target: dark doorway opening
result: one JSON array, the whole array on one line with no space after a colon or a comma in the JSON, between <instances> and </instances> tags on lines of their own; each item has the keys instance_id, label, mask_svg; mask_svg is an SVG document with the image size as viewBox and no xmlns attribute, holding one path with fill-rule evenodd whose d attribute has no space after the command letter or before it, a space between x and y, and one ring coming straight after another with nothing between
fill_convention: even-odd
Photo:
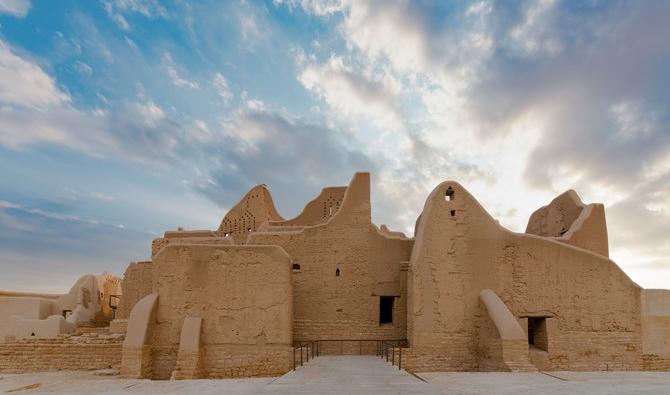
<instances>
[{"instance_id":1,"label":"dark doorway opening","mask_svg":"<svg viewBox=\"0 0 670 395\"><path fill-rule=\"evenodd\" d=\"M546 322L546 317L528 317L528 341L529 345L545 351L549 350L548 349L548 338Z\"/></svg>"},{"instance_id":2,"label":"dark doorway opening","mask_svg":"<svg viewBox=\"0 0 670 395\"><path fill-rule=\"evenodd\" d=\"M393 322L393 305L395 297L391 296L380 296L379 323L380 325L384 324L388 324Z\"/></svg>"}]
</instances>

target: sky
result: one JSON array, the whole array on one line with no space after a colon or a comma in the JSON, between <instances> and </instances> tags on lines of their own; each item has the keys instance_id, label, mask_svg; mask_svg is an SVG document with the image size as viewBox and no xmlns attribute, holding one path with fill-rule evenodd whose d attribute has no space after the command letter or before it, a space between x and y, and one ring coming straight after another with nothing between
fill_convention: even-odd
<instances>
[{"instance_id":1,"label":"sky","mask_svg":"<svg viewBox=\"0 0 670 395\"><path fill-rule=\"evenodd\" d=\"M207 1L107 0L75 1L0 0L0 290L65 292L81 274L108 271L121 276L128 262L149 259L151 240L169 229L215 229L227 211L255 184L267 184L283 217L291 218L326 185L346 185L356 170L372 173L373 221L411 234L428 193L441 181L456 180L466 187L502 225L522 233L532 212L568 189L575 189L584 201L605 203L611 256L634 281L646 288L670 288L670 7L669 1L551 1L448 1L330 0Z\"/></svg>"}]
</instances>

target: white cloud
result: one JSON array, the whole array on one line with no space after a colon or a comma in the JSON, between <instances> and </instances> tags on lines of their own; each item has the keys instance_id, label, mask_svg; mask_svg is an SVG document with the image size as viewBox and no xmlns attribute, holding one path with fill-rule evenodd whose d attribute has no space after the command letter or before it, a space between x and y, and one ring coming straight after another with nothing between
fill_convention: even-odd
<instances>
[{"instance_id":1,"label":"white cloud","mask_svg":"<svg viewBox=\"0 0 670 395\"><path fill-rule=\"evenodd\" d=\"M354 70L352 66L346 65L341 57L333 56L325 63L319 64L311 62L304 64L298 79L304 87L316 93L330 106L345 116L367 116L374 122L387 127L396 127L402 122L400 112L395 101L401 89L401 84L387 72L379 72Z\"/></svg>"},{"instance_id":2,"label":"white cloud","mask_svg":"<svg viewBox=\"0 0 670 395\"><path fill-rule=\"evenodd\" d=\"M4 42L0 40L0 105L21 106L39 108L64 105L70 101L70 97L59 89L53 79L34 63L26 60L14 53Z\"/></svg>"},{"instance_id":3,"label":"white cloud","mask_svg":"<svg viewBox=\"0 0 670 395\"><path fill-rule=\"evenodd\" d=\"M273 4L278 5L282 5L286 4L290 10L300 7L305 10L316 15L323 16L327 16L335 13L341 11L342 7L342 0L273 0Z\"/></svg>"},{"instance_id":4,"label":"white cloud","mask_svg":"<svg viewBox=\"0 0 670 395\"><path fill-rule=\"evenodd\" d=\"M184 87L192 89L199 89L199 85L197 82L188 80L180 76L176 68L176 65L171 57L170 53L166 52L163 56L163 64L170 79L173 84L178 87Z\"/></svg>"},{"instance_id":5,"label":"white cloud","mask_svg":"<svg viewBox=\"0 0 670 395\"><path fill-rule=\"evenodd\" d=\"M230 90L228 82L226 78L221 73L217 72L214 76L212 80L213 87L214 87L218 95L220 96L224 103L228 103L234 96Z\"/></svg>"},{"instance_id":6,"label":"white cloud","mask_svg":"<svg viewBox=\"0 0 670 395\"><path fill-rule=\"evenodd\" d=\"M641 101L625 100L612 105L609 110L610 114L617 127L616 134L620 139L625 140L643 139L652 136L659 131L659 121L656 113L648 108Z\"/></svg>"},{"instance_id":7,"label":"white cloud","mask_svg":"<svg viewBox=\"0 0 670 395\"><path fill-rule=\"evenodd\" d=\"M30 8L31 4L29 0L2 0L0 3L0 14L6 14L21 18L26 16Z\"/></svg>"},{"instance_id":8,"label":"white cloud","mask_svg":"<svg viewBox=\"0 0 670 395\"><path fill-rule=\"evenodd\" d=\"M552 12L557 2L554 0L540 0L536 1L528 2L525 8L524 20L518 25L511 29L510 33L510 37L515 46L524 54L530 56L536 56L544 54L552 56L556 55L562 51L563 45L558 37L551 30L553 13Z\"/></svg>"},{"instance_id":9,"label":"white cloud","mask_svg":"<svg viewBox=\"0 0 670 395\"><path fill-rule=\"evenodd\" d=\"M73 63L74 70L75 69L79 74L89 76L93 74L93 70L91 66L81 61L78 60Z\"/></svg>"},{"instance_id":10,"label":"white cloud","mask_svg":"<svg viewBox=\"0 0 670 395\"><path fill-rule=\"evenodd\" d=\"M140 115L142 122L146 125L150 127L156 127L159 122L165 120L165 113L163 109L152 101L145 103L134 103L133 106L137 109L136 113Z\"/></svg>"},{"instance_id":11,"label":"white cloud","mask_svg":"<svg viewBox=\"0 0 670 395\"><path fill-rule=\"evenodd\" d=\"M130 30L130 26L123 14L137 13L151 19L155 19L159 18L166 19L170 17L166 9L156 0L103 0L102 2L103 6L108 14L122 30Z\"/></svg>"}]
</instances>

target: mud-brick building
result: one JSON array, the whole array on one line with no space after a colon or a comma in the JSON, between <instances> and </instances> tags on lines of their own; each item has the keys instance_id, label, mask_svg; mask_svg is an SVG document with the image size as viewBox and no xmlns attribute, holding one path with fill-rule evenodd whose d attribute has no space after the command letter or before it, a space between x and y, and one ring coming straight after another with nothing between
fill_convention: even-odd
<instances>
[{"instance_id":1,"label":"mud-brick building","mask_svg":"<svg viewBox=\"0 0 670 395\"><path fill-rule=\"evenodd\" d=\"M402 349L404 370L415 371L653 370L670 370L670 290L642 290L608 256L608 242L604 205L582 203L575 191L568 191L532 214L525 233L514 233L500 226L465 188L455 182L443 182L431 192L416 223L414 238L371 223L370 174L356 173L348 186L324 188L296 218L286 220L278 213L267 186L255 186L226 215L216 231L170 231L152 243L151 261L130 263L122 280L122 297L109 331L125 334L118 363L122 376L160 379L277 376L291 370L294 345L319 341L321 354L375 354L379 340L392 341Z\"/></svg>"}]
</instances>

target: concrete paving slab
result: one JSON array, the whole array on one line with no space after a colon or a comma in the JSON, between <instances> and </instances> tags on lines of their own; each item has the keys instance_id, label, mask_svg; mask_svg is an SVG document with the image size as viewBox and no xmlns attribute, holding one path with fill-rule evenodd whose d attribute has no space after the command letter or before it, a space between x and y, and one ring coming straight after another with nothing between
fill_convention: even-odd
<instances>
[{"instance_id":1,"label":"concrete paving slab","mask_svg":"<svg viewBox=\"0 0 670 395\"><path fill-rule=\"evenodd\" d=\"M320 356L297 370L289 373L270 383L261 390L258 394L357 394L386 395L397 394L420 395L432 395L441 393L437 388L424 382L404 371L392 366L380 358L373 356Z\"/></svg>"},{"instance_id":2,"label":"concrete paving slab","mask_svg":"<svg viewBox=\"0 0 670 395\"><path fill-rule=\"evenodd\" d=\"M74 395L93 394L196 394L200 395L303 394L399 394L422 395L426 394L493 395L615 394L628 395L666 395L670 394L670 372L571 372L527 373L473 373L451 372L418 373L427 383L373 356L322 356L281 377L240 379L164 381L138 380L96 375L92 372L52 372L21 374L0 374L0 394L13 389L25 388L15 394L70 394Z\"/></svg>"},{"instance_id":3,"label":"concrete paving slab","mask_svg":"<svg viewBox=\"0 0 670 395\"><path fill-rule=\"evenodd\" d=\"M528 394L537 395L582 394L605 395L617 394L626 395L649 394L670 395L670 372L548 372L548 374L538 373L513 373L491 372L483 373L439 372L417 374L441 390L443 394L476 395L482 394L501 395L523 395Z\"/></svg>"}]
</instances>

